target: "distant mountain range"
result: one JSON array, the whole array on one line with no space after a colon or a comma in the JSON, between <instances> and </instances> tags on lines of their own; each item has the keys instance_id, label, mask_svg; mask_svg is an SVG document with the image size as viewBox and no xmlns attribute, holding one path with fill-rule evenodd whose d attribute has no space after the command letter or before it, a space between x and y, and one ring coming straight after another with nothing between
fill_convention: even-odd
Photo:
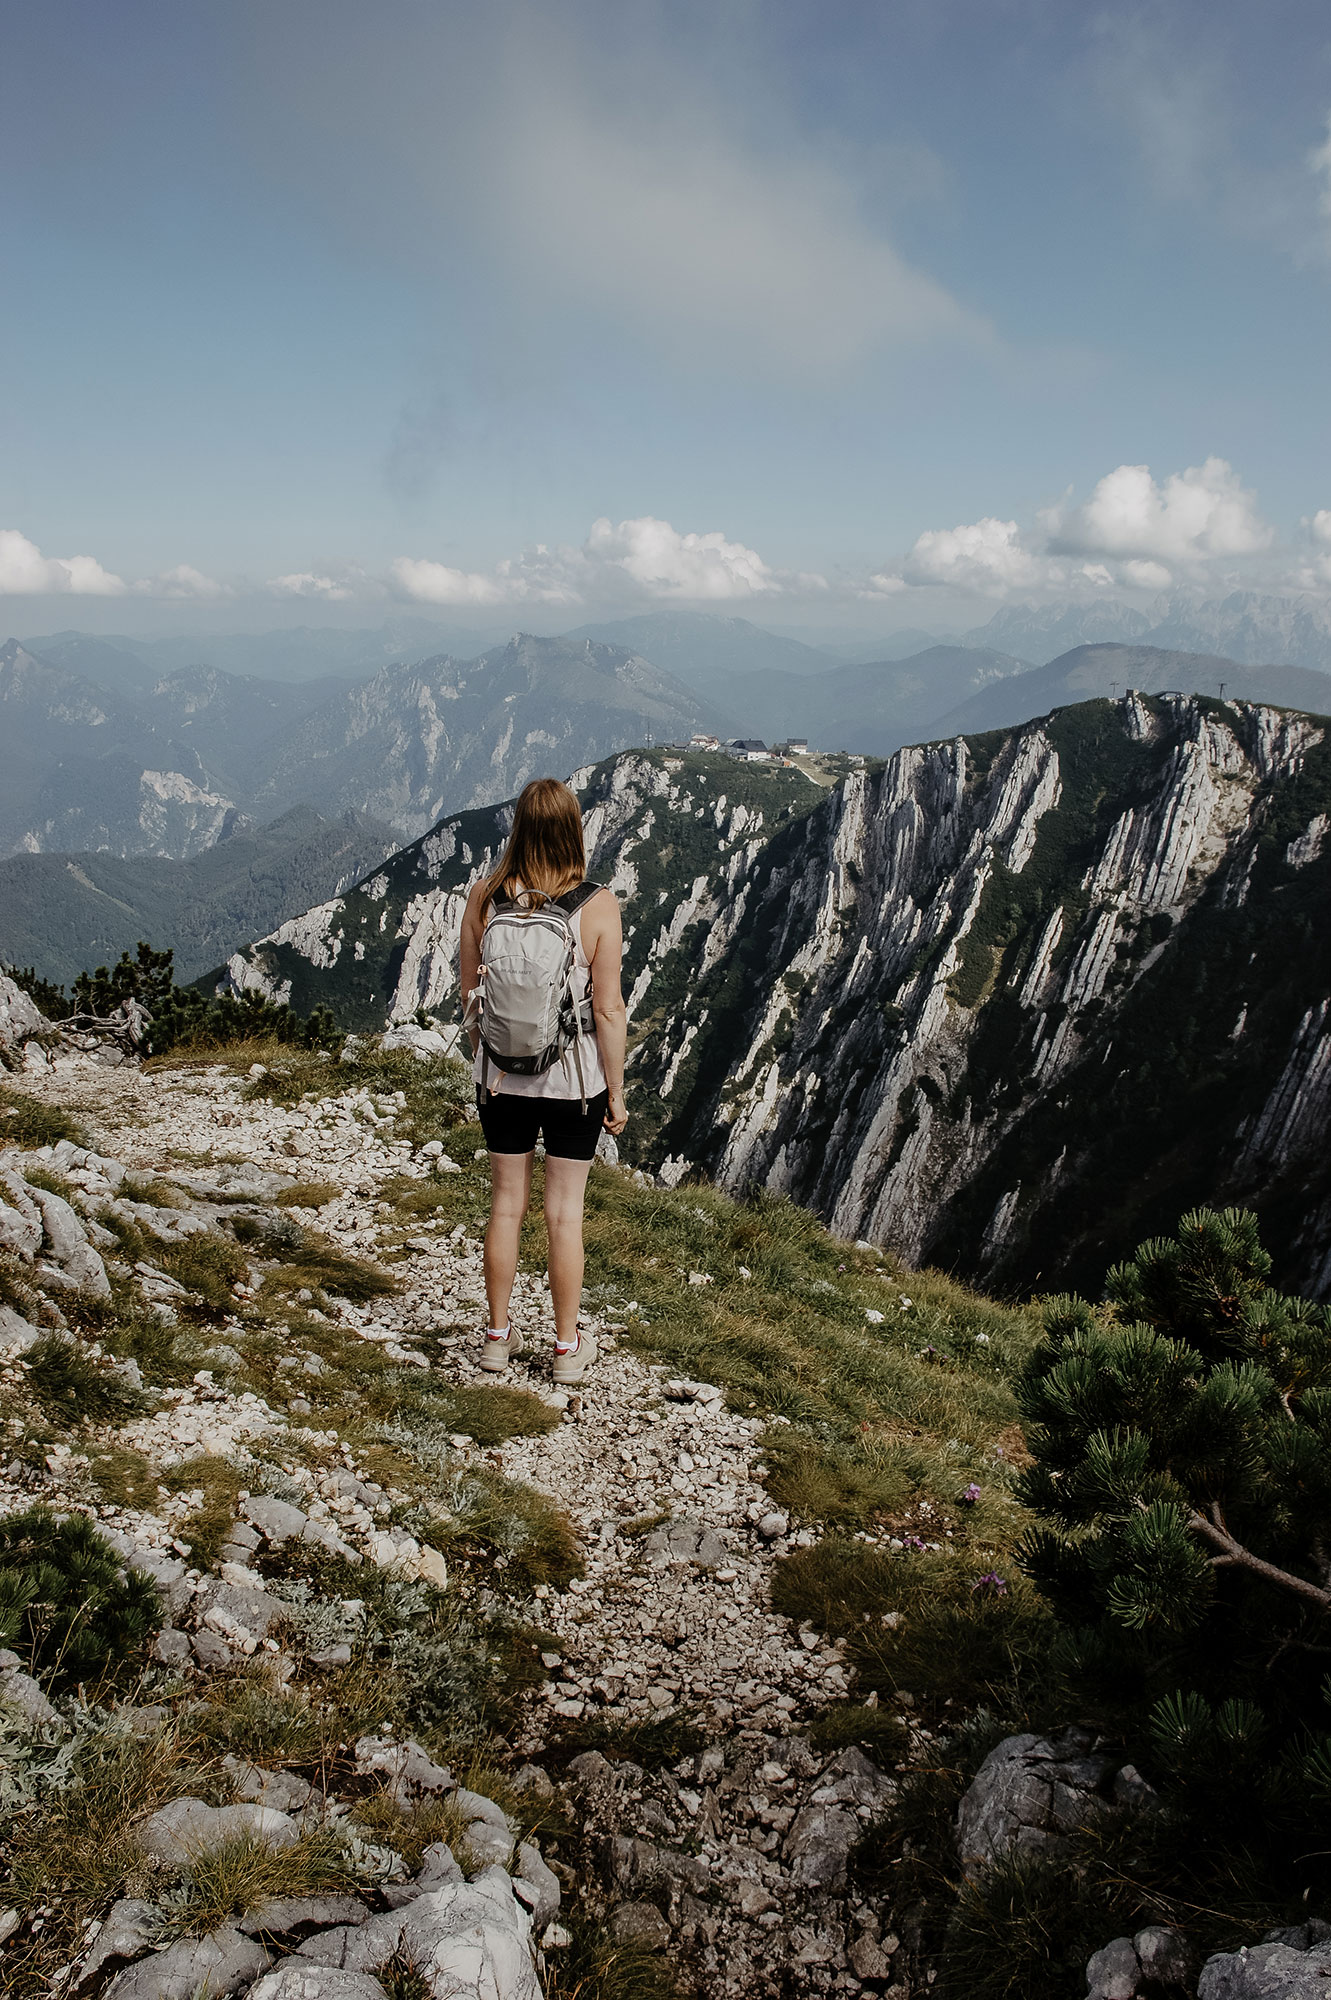
<instances>
[{"instance_id":1,"label":"distant mountain range","mask_svg":"<svg viewBox=\"0 0 1331 2000\"><path fill-rule=\"evenodd\" d=\"M1017 604L1005 606L984 624L965 634L961 643L1004 650L1039 666L1075 647L1108 642L1143 645L1219 656L1250 666L1277 664L1331 673L1331 608L1323 598L1306 595L1290 597L1238 590L1220 599L1203 600L1186 593L1175 593L1156 601L1149 614L1118 600L1093 601L1082 606Z\"/></svg>"},{"instance_id":2,"label":"distant mountain range","mask_svg":"<svg viewBox=\"0 0 1331 2000\"><path fill-rule=\"evenodd\" d=\"M443 656L384 668L368 680L281 683L204 668L173 671L131 699L50 664L12 639L0 651L0 852L100 851L184 858L215 844L237 815L264 820L311 800L326 814L365 813L390 821L402 838L424 831L448 809L503 797L541 771L561 771L641 742L727 726L726 717L682 683L635 653L591 642L522 636L469 662Z\"/></svg>"},{"instance_id":3,"label":"distant mountain range","mask_svg":"<svg viewBox=\"0 0 1331 2000\"><path fill-rule=\"evenodd\" d=\"M72 630L23 640L27 649L49 663L112 690L133 693L147 690L164 675L210 667L229 673L277 681L364 678L389 665L447 651L455 657L472 658L502 638L504 629L480 631L413 617L399 617L377 628L298 627L260 633L141 638L116 635L98 636Z\"/></svg>"},{"instance_id":4,"label":"distant mountain range","mask_svg":"<svg viewBox=\"0 0 1331 2000\"><path fill-rule=\"evenodd\" d=\"M0 962L34 967L42 976L66 985L81 970L113 961L142 938L175 949L177 975L185 981L196 977L258 932L267 931L364 875L399 845L389 826L353 812L332 823L304 804L262 829L236 824L207 850L181 862L152 855L25 853L0 861Z\"/></svg>"},{"instance_id":5,"label":"distant mountain range","mask_svg":"<svg viewBox=\"0 0 1331 2000\"><path fill-rule=\"evenodd\" d=\"M1319 715L1331 714L1331 675L1291 666L1249 666L1213 655L1171 651L1141 644L1095 644L1080 646L1044 666L989 683L937 719L926 734L946 737L1014 726L1068 704L1096 696L1116 696L1131 688L1152 694L1170 690L1239 699L1301 709Z\"/></svg>"},{"instance_id":6,"label":"distant mountain range","mask_svg":"<svg viewBox=\"0 0 1331 2000\"><path fill-rule=\"evenodd\" d=\"M146 853L179 859L207 850L241 817L265 823L305 801L332 818L355 811L389 823L402 839L421 833L446 813L494 801L541 771L563 772L633 745L678 740L697 730L776 741L803 736L814 748L888 755L905 743L1016 724L1061 704L1123 685L1229 695L1331 713L1331 678L1312 665L1224 656L1212 643L1165 649L1135 631L1145 614L1107 602L1083 610L1006 607L983 631L1010 634L1011 645L929 645L910 656L846 663L789 635L769 633L743 619L669 610L553 638L523 634L468 659L451 652L388 662L361 679L238 674L216 664L172 667L129 685L120 644L70 632L51 638L49 656L14 640L0 649L0 851ZM1251 651L1263 632L1311 652L1317 606L1244 596L1207 608L1173 601L1174 622L1205 616ZM411 621L370 634L288 633L286 665L347 662L368 643L385 652L417 630ZM1091 622L1102 630L1032 668L1042 632L1066 639ZM166 659L186 642L151 642Z\"/></svg>"}]
</instances>

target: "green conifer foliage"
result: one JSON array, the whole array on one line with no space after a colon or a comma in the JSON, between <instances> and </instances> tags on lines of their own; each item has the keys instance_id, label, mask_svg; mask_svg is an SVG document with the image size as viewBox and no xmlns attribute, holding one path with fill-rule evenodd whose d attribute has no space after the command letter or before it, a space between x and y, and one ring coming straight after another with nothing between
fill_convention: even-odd
<instances>
[{"instance_id":1,"label":"green conifer foliage","mask_svg":"<svg viewBox=\"0 0 1331 2000\"><path fill-rule=\"evenodd\" d=\"M35 1674L61 1687L100 1682L138 1654L162 1621L158 1592L149 1578L126 1567L89 1520L76 1514L62 1520L40 1506L0 1521L0 1642L14 1647Z\"/></svg>"},{"instance_id":2,"label":"green conifer foliage","mask_svg":"<svg viewBox=\"0 0 1331 2000\"><path fill-rule=\"evenodd\" d=\"M1055 1299L1046 1310L1047 1337L1020 1390L1035 1465L1025 1477L1023 1497L1048 1525L1028 1537L1022 1557L1027 1570L1068 1620L1080 1626L1117 1626L1161 1647L1212 1622L1256 1619L1267 1633L1331 1615L1331 1313L1268 1288L1269 1264L1250 1213L1230 1210L1187 1214L1174 1238L1153 1240L1108 1275L1109 1308L1098 1312L1079 1299Z\"/></svg>"}]
</instances>

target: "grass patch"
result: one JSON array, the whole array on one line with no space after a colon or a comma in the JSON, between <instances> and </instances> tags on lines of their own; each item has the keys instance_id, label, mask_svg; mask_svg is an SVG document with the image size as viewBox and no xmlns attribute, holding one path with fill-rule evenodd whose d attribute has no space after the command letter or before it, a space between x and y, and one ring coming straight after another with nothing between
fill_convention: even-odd
<instances>
[{"instance_id":1,"label":"grass patch","mask_svg":"<svg viewBox=\"0 0 1331 2000\"><path fill-rule=\"evenodd\" d=\"M177 1536L187 1544L190 1562L202 1570L215 1567L235 1517L238 1496L247 1479L228 1459L205 1453L162 1471L159 1482L172 1494L194 1494L192 1511L177 1525Z\"/></svg>"},{"instance_id":2,"label":"grass patch","mask_svg":"<svg viewBox=\"0 0 1331 2000\"><path fill-rule=\"evenodd\" d=\"M550 1408L534 1393L513 1386L458 1384L449 1386L438 1400L447 1403L447 1417L451 1431L469 1436L480 1446L500 1445L510 1437L547 1435L562 1422L561 1413Z\"/></svg>"},{"instance_id":3,"label":"grass patch","mask_svg":"<svg viewBox=\"0 0 1331 2000\"><path fill-rule=\"evenodd\" d=\"M30 1167L25 1169L23 1177L29 1186L43 1190L57 1196L67 1202L71 1202L74 1192L70 1183L61 1175L53 1170L40 1167Z\"/></svg>"},{"instance_id":4,"label":"grass patch","mask_svg":"<svg viewBox=\"0 0 1331 2000\"><path fill-rule=\"evenodd\" d=\"M86 1135L71 1115L58 1106L49 1105L8 1085L0 1085L0 1145L12 1145L31 1149L68 1140L75 1144L86 1145Z\"/></svg>"},{"instance_id":5,"label":"grass patch","mask_svg":"<svg viewBox=\"0 0 1331 2000\"><path fill-rule=\"evenodd\" d=\"M391 1847L403 1857L412 1873L419 1869L426 1847L436 1842L445 1842L460 1859L468 1818L449 1795L424 1796L410 1806L400 1803L388 1788L357 1799L354 1810L355 1822L371 1834L375 1841Z\"/></svg>"},{"instance_id":6,"label":"grass patch","mask_svg":"<svg viewBox=\"0 0 1331 2000\"><path fill-rule=\"evenodd\" d=\"M831 1705L814 1719L807 1732L813 1747L827 1756L851 1746L861 1747L881 1768L890 1770L908 1757L911 1749L910 1731L890 1709L851 1703Z\"/></svg>"},{"instance_id":7,"label":"grass patch","mask_svg":"<svg viewBox=\"0 0 1331 2000\"><path fill-rule=\"evenodd\" d=\"M344 1298L357 1304L398 1292L398 1282L391 1274L366 1261L347 1255L317 1232L305 1230L299 1247L280 1251L283 1260L279 1268L266 1274L262 1293L269 1297L290 1296L303 1289Z\"/></svg>"},{"instance_id":8,"label":"grass patch","mask_svg":"<svg viewBox=\"0 0 1331 2000\"><path fill-rule=\"evenodd\" d=\"M543 1752L543 1760L559 1765L588 1750L597 1750L613 1761L630 1760L650 1770L672 1765L687 1756L696 1754L706 1746L709 1737L694 1710L681 1708L666 1713L622 1718L600 1715L588 1716L568 1725Z\"/></svg>"},{"instance_id":9,"label":"grass patch","mask_svg":"<svg viewBox=\"0 0 1331 2000\"><path fill-rule=\"evenodd\" d=\"M228 1752L267 1768L298 1768L319 1784L345 1755L347 1741L381 1719L396 1697L392 1679L361 1662L340 1670L317 1684L283 1687L266 1664L240 1668L233 1676L209 1681L207 1701L191 1709L188 1720L189 1741L196 1751L219 1756Z\"/></svg>"},{"instance_id":10,"label":"grass patch","mask_svg":"<svg viewBox=\"0 0 1331 2000\"><path fill-rule=\"evenodd\" d=\"M332 1827L324 1825L304 1830L294 1842L280 1849L247 1835L229 1840L194 1857L189 1865L187 1894L173 1912L173 1928L181 1935L203 1935L274 1897L304 1897L353 1889L357 1880L344 1844Z\"/></svg>"},{"instance_id":11,"label":"grass patch","mask_svg":"<svg viewBox=\"0 0 1331 2000\"><path fill-rule=\"evenodd\" d=\"M143 1510L154 1510L159 1501L157 1473L143 1453L128 1447L115 1445L102 1448L92 1447L89 1452L90 1474L103 1501L112 1505Z\"/></svg>"},{"instance_id":12,"label":"grass patch","mask_svg":"<svg viewBox=\"0 0 1331 2000\"><path fill-rule=\"evenodd\" d=\"M42 1292L32 1283L30 1271L15 1254L0 1251L0 1303L9 1306L32 1324L37 1326L57 1324L55 1310Z\"/></svg>"},{"instance_id":13,"label":"grass patch","mask_svg":"<svg viewBox=\"0 0 1331 2000\"><path fill-rule=\"evenodd\" d=\"M47 1334L26 1353L27 1383L34 1400L49 1418L66 1429L74 1430L87 1423L121 1422L146 1408L147 1399L84 1352L76 1340L64 1335Z\"/></svg>"},{"instance_id":14,"label":"grass patch","mask_svg":"<svg viewBox=\"0 0 1331 2000\"><path fill-rule=\"evenodd\" d=\"M248 1259L236 1245L213 1233L199 1233L182 1239L155 1244L147 1260L155 1264L216 1312L228 1311L234 1304L233 1287L247 1277Z\"/></svg>"},{"instance_id":15,"label":"grass patch","mask_svg":"<svg viewBox=\"0 0 1331 2000\"><path fill-rule=\"evenodd\" d=\"M547 2000L677 2000L682 1990L675 1981L667 1957L630 1944L617 1943L604 1926L574 1918L567 1923L573 1938L569 1946L548 1955L545 1988Z\"/></svg>"},{"instance_id":16,"label":"grass patch","mask_svg":"<svg viewBox=\"0 0 1331 2000\"><path fill-rule=\"evenodd\" d=\"M891 1552L837 1536L786 1557L773 1575L772 1598L774 1609L847 1640L847 1657L857 1671L861 1688L889 1697L903 1689L936 1710L954 1702L970 1708L982 1703L1001 1713L1022 1712L1033 1691L1049 1684L1053 1618L1029 1584L1010 1566L1003 1572L992 1570L990 1558L965 1549ZM1016 1705L1017 1680L1026 1692Z\"/></svg>"},{"instance_id":17,"label":"grass patch","mask_svg":"<svg viewBox=\"0 0 1331 2000\"><path fill-rule=\"evenodd\" d=\"M138 1204L161 1209L182 1209L190 1205L182 1192L157 1179L142 1179L135 1177L126 1177L119 1190L121 1198Z\"/></svg>"},{"instance_id":18,"label":"grass patch","mask_svg":"<svg viewBox=\"0 0 1331 2000\"><path fill-rule=\"evenodd\" d=\"M184 1794L224 1803L229 1791L216 1772L191 1760L172 1729L147 1738L109 1727L87 1734L75 1750L73 1783L56 1793L35 1784L31 1801L17 1809L4 1828L4 1857L8 1865L6 1896L27 1919L42 1911L43 1925L36 1933L26 1927L5 1947L5 1992L18 1996L51 1994L57 1969L76 1959L88 1925L122 1895L152 1895L153 1884L138 1847L137 1828L158 1806Z\"/></svg>"},{"instance_id":19,"label":"grass patch","mask_svg":"<svg viewBox=\"0 0 1331 2000\"><path fill-rule=\"evenodd\" d=\"M317 1209L337 1199L343 1190L335 1184L324 1182L300 1182L278 1192L273 1198L275 1205Z\"/></svg>"},{"instance_id":20,"label":"grass patch","mask_svg":"<svg viewBox=\"0 0 1331 2000\"><path fill-rule=\"evenodd\" d=\"M579 1544L570 1520L557 1504L525 1483L513 1481L489 1466L468 1466L455 1470L438 1483L437 1495L424 1510L419 1532L467 1576L481 1576L506 1595L527 1596L537 1584L549 1584L561 1590L585 1569Z\"/></svg>"}]
</instances>

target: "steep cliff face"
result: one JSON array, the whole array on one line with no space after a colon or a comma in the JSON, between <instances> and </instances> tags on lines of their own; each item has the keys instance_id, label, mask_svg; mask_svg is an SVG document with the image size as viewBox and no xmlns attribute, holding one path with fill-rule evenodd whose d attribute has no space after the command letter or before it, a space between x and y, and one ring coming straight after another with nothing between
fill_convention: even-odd
<instances>
[{"instance_id":1,"label":"steep cliff face","mask_svg":"<svg viewBox=\"0 0 1331 2000\"><path fill-rule=\"evenodd\" d=\"M1197 697L1129 697L1074 706L1014 730L904 750L820 797L800 778L705 757L632 752L579 775L596 873L625 901L634 1094L626 1151L673 1181L700 1167L735 1188L756 1182L790 1193L843 1231L1004 1286L1097 1284L1105 1262L1199 1201L1243 1200L1259 1207L1285 1282L1331 1294L1331 925L1331 725L1297 713ZM329 999L350 1026L452 1004L461 903L507 830L506 808L454 815L351 892L233 959L229 976L307 1005Z\"/></svg>"},{"instance_id":2,"label":"steep cliff face","mask_svg":"<svg viewBox=\"0 0 1331 2000\"><path fill-rule=\"evenodd\" d=\"M583 805L591 876L612 886L625 906L625 986L635 1018L650 1023L662 1018L685 994L692 953L681 949L728 907L767 839L815 806L824 794L798 771L739 764L724 756L630 751L573 775ZM419 1009L456 1013L458 941L466 898L473 883L494 865L511 823L511 802L451 815L345 894L302 914L229 961L223 980L235 992L251 987L305 1010L320 1001L332 1005L344 1025L365 1029L412 1018Z\"/></svg>"},{"instance_id":3,"label":"steep cliff face","mask_svg":"<svg viewBox=\"0 0 1331 2000\"><path fill-rule=\"evenodd\" d=\"M1263 1209L1290 1282L1331 1290L1331 1168L1323 1155L1331 1099L1330 750L1318 719L1243 704L1133 695L1071 708L1018 730L901 752L879 773L849 779L816 814L769 843L697 956L692 999L638 1051L634 1074L663 1099L659 1147L670 1175L703 1165L731 1185L763 1181L816 1208L838 1228L1003 1284L1090 1282L1105 1260L1197 1200L1245 1200ZM711 1035L689 1037L705 1010Z\"/></svg>"}]
</instances>

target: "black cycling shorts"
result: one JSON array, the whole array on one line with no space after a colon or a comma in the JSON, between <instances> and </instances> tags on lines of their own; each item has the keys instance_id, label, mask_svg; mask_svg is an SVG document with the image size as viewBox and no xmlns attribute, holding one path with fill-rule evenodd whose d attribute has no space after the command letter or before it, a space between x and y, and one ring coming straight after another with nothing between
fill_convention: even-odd
<instances>
[{"instance_id":1,"label":"black cycling shorts","mask_svg":"<svg viewBox=\"0 0 1331 2000\"><path fill-rule=\"evenodd\" d=\"M486 1092L477 1086L477 1107L488 1150L494 1153L517 1155L533 1152L539 1135L543 1136L546 1153L551 1157L590 1161L594 1156L608 1104L607 1089L588 1099L584 1113L581 1098L570 1099Z\"/></svg>"}]
</instances>

